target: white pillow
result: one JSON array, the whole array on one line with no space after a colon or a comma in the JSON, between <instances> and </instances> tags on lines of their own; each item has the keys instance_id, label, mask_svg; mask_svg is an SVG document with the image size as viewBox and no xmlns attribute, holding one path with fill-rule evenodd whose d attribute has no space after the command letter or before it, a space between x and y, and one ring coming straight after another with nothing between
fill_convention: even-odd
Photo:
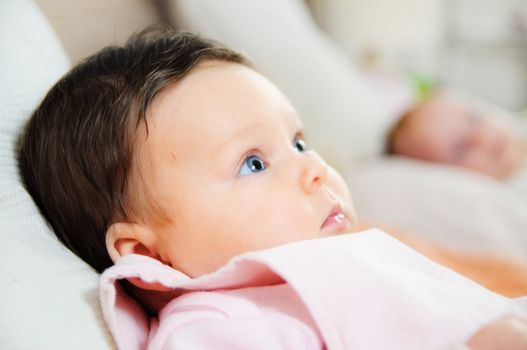
<instances>
[{"instance_id":1,"label":"white pillow","mask_svg":"<svg viewBox=\"0 0 527 350\"><path fill-rule=\"evenodd\" d=\"M183 29L195 32L221 41L233 48L247 53L260 71L277 85L297 109L306 127L309 143L331 164L343 171L358 160L378 153L382 150L387 129L399 111L393 111L377 99L377 94L344 53L322 34L315 24L304 2L299 0L179 0L171 2L175 5L176 23Z\"/></svg>"},{"instance_id":2,"label":"white pillow","mask_svg":"<svg viewBox=\"0 0 527 350\"><path fill-rule=\"evenodd\" d=\"M59 243L45 223L30 197L24 189L18 177L14 151L14 145L21 127L48 89L69 67L69 62L59 42L39 8L31 0L1 0L0 5L0 222L0 236L2 243L0 247L0 277L2 281L0 292L0 309L2 313L0 320L0 345L5 349L107 349L113 346L99 311L97 287L98 274Z\"/></svg>"}]
</instances>

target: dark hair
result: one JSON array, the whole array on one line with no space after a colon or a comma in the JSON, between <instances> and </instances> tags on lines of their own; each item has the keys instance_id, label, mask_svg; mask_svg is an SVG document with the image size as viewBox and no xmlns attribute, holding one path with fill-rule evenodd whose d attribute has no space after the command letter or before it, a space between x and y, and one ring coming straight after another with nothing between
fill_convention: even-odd
<instances>
[{"instance_id":1,"label":"dark hair","mask_svg":"<svg viewBox=\"0 0 527 350\"><path fill-rule=\"evenodd\" d=\"M245 57L215 42L187 33L149 29L134 36L122 47L108 47L81 62L54 85L34 112L19 140L18 156L19 168L25 186L60 241L99 272L112 265L105 243L105 233L113 222L130 219L132 213L137 212L129 187L134 158L134 145L137 128L142 122L146 123L146 111L155 96L166 87L183 79L197 63L207 60L217 60L250 65Z\"/></svg>"}]
</instances>

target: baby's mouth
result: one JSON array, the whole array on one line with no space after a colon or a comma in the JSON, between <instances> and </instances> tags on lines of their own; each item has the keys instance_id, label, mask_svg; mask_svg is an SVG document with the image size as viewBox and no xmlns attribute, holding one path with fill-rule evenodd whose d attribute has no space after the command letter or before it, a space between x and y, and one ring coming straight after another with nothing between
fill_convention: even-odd
<instances>
[{"instance_id":1,"label":"baby's mouth","mask_svg":"<svg viewBox=\"0 0 527 350\"><path fill-rule=\"evenodd\" d=\"M331 211L325 220L322 224L320 230L325 232L332 233L343 233L349 231L351 228L351 223L349 219L343 212L340 207L341 206L336 205Z\"/></svg>"}]
</instances>

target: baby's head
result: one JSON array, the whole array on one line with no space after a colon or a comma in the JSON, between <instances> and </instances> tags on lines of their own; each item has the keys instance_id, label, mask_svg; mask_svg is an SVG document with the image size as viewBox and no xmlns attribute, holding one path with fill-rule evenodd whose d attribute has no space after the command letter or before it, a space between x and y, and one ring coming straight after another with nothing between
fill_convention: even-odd
<instances>
[{"instance_id":1,"label":"baby's head","mask_svg":"<svg viewBox=\"0 0 527 350\"><path fill-rule=\"evenodd\" d=\"M398 123L392 131L389 138L389 148L392 153L429 161L457 165L501 179L511 175L520 165L524 156L525 144L522 135L514 125L513 121L497 116L493 110L447 94L441 93L431 97L406 114Z\"/></svg>"},{"instance_id":2,"label":"baby's head","mask_svg":"<svg viewBox=\"0 0 527 350\"><path fill-rule=\"evenodd\" d=\"M191 276L196 276L212 271L237 254L287 243L350 231L355 221L350 195L342 178L305 144L301 123L293 107L275 86L251 68L243 56L216 43L185 33L157 36L141 34L122 47L110 47L81 63L55 85L32 116L20 141L19 158L21 174L30 193L61 241L98 271L107 268L121 256L132 253L148 255Z\"/></svg>"}]
</instances>

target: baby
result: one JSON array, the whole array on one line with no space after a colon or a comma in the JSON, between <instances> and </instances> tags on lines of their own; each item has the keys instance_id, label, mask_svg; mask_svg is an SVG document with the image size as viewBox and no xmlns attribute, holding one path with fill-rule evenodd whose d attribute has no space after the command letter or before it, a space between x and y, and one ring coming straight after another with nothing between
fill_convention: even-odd
<instances>
[{"instance_id":1,"label":"baby","mask_svg":"<svg viewBox=\"0 0 527 350\"><path fill-rule=\"evenodd\" d=\"M525 347L527 333L520 317L499 319L511 301L494 294L423 257L379 232L339 235L354 230L357 221L348 189L343 179L306 144L300 119L286 98L241 55L213 42L188 34L145 32L131 39L124 47L109 47L79 64L52 88L30 120L20 142L19 159L21 173L29 192L61 241L98 271L108 269L101 278L101 300L105 317L119 348L183 349L198 348L247 348L322 349L402 347L408 349L434 348L468 340L476 349L507 341L511 349Z\"/></svg>"},{"instance_id":2,"label":"baby","mask_svg":"<svg viewBox=\"0 0 527 350\"><path fill-rule=\"evenodd\" d=\"M464 100L444 93L438 93L414 108L403 117L393 129L389 138L389 148L391 153L434 162L456 165L491 176L498 179L505 179L514 175L524 164L527 143L524 135L521 131L521 125L516 124L509 118L499 118L495 112L486 108L478 108L476 104L471 104Z\"/></svg>"}]
</instances>

